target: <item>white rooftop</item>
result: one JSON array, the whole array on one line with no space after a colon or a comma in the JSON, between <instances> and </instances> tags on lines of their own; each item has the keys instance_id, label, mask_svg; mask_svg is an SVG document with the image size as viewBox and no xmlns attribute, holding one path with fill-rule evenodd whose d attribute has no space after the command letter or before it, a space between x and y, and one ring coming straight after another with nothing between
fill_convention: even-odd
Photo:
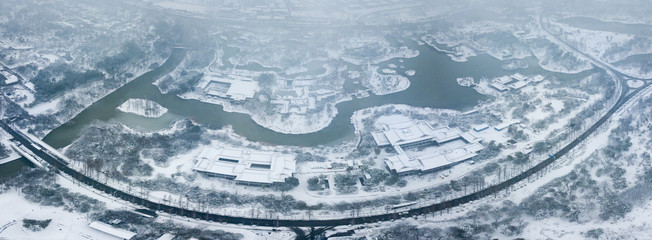
<instances>
[{"instance_id":1,"label":"white rooftop","mask_svg":"<svg viewBox=\"0 0 652 240\"><path fill-rule=\"evenodd\" d=\"M545 77L541 75L537 75L533 77L532 80L534 82L540 82L544 80L545 78Z\"/></svg>"},{"instance_id":2,"label":"white rooftop","mask_svg":"<svg viewBox=\"0 0 652 240\"><path fill-rule=\"evenodd\" d=\"M527 85L529 83L526 81L517 81L511 84L511 88L517 90L515 89L519 89Z\"/></svg>"},{"instance_id":3,"label":"white rooftop","mask_svg":"<svg viewBox=\"0 0 652 240\"><path fill-rule=\"evenodd\" d=\"M510 121L504 122L496 126L495 125L495 129L500 130L504 129L514 124L520 123L520 121L518 120L514 120Z\"/></svg>"},{"instance_id":4,"label":"white rooftop","mask_svg":"<svg viewBox=\"0 0 652 240\"><path fill-rule=\"evenodd\" d=\"M377 144L380 146L384 146L389 145L396 146L413 143L425 140L433 140L439 143L445 142L459 137L461 131L456 128L452 129L448 127L443 127L435 129L429 124L425 123L415 123L411 120L389 123L384 124L384 131L372 132L372 136Z\"/></svg>"},{"instance_id":5,"label":"white rooftop","mask_svg":"<svg viewBox=\"0 0 652 240\"><path fill-rule=\"evenodd\" d=\"M385 161L388 168L397 172L398 173L402 173L416 171L427 171L453 165L477 156L477 152L484 148L482 145L476 142L477 143L466 144L461 147L446 150L439 152L433 152L415 157L410 157L406 154L395 155L388 157Z\"/></svg>"},{"instance_id":6,"label":"white rooftop","mask_svg":"<svg viewBox=\"0 0 652 240\"><path fill-rule=\"evenodd\" d=\"M509 83L514 80L508 76L501 76L503 77L499 77L494 80L494 82L499 84L504 85Z\"/></svg>"},{"instance_id":7,"label":"white rooftop","mask_svg":"<svg viewBox=\"0 0 652 240\"><path fill-rule=\"evenodd\" d=\"M482 123L484 124L476 125L472 126L475 131L479 131L478 132L488 128L489 126L488 124Z\"/></svg>"},{"instance_id":8,"label":"white rooftop","mask_svg":"<svg viewBox=\"0 0 652 240\"><path fill-rule=\"evenodd\" d=\"M250 79L240 78L227 78L215 76L208 76L207 81L200 85L200 87L203 87L205 92L211 95L230 98L236 100L244 100L248 98L253 98L255 94L259 89L258 82L254 81ZM223 92L210 88L210 82L228 83L228 89L224 92Z\"/></svg>"},{"instance_id":9,"label":"white rooftop","mask_svg":"<svg viewBox=\"0 0 652 240\"><path fill-rule=\"evenodd\" d=\"M196 157L198 161L192 169L196 171L232 177L237 181L241 182L270 184L276 182L283 182L287 177L291 177L296 170L296 162L291 156L270 152L265 152L251 151L243 149L206 147Z\"/></svg>"},{"instance_id":10,"label":"white rooftop","mask_svg":"<svg viewBox=\"0 0 652 240\"><path fill-rule=\"evenodd\" d=\"M258 88L258 86L257 82L253 81L235 81L237 82L232 82L231 85L226 94L230 97L236 100L243 100L247 98L253 98L254 95Z\"/></svg>"},{"instance_id":11,"label":"white rooftop","mask_svg":"<svg viewBox=\"0 0 652 240\"><path fill-rule=\"evenodd\" d=\"M501 91L505 91L509 89L509 88L502 84L498 83L491 83L490 86L495 88Z\"/></svg>"},{"instance_id":12,"label":"white rooftop","mask_svg":"<svg viewBox=\"0 0 652 240\"><path fill-rule=\"evenodd\" d=\"M129 231L117 228L105 223L97 221L96 221L89 223L89 227L116 237L123 239L131 239L134 235L135 237L136 233Z\"/></svg>"},{"instance_id":13,"label":"white rooftop","mask_svg":"<svg viewBox=\"0 0 652 240\"><path fill-rule=\"evenodd\" d=\"M165 233L165 234L158 238L157 240L170 240L174 239L175 235L169 233Z\"/></svg>"},{"instance_id":14,"label":"white rooftop","mask_svg":"<svg viewBox=\"0 0 652 240\"><path fill-rule=\"evenodd\" d=\"M468 132L463 132L457 128L441 127L436 129L426 123L415 123L410 120L393 121L401 118L394 118L386 121L382 131L372 133L373 138L379 146L385 146L390 145L396 150L396 155L390 156L386 158L385 162L388 168L399 173L403 173L415 171L427 171L455 164L468 159L477 155L476 152L484 148L478 142L479 138ZM416 156L412 156L402 148L405 144L416 143L424 140L438 142L437 150Z\"/></svg>"},{"instance_id":15,"label":"white rooftop","mask_svg":"<svg viewBox=\"0 0 652 240\"><path fill-rule=\"evenodd\" d=\"M2 71L0 71L0 75L1 74L6 78L5 83L6 84L8 85L14 83L18 82L18 78L14 75L8 72Z\"/></svg>"},{"instance_id":16,"label":"white rooftop","mask_svg":"<svg viewBox=\"0 0 652 240\"><path fill-rule=\"evenodd\" d=\"M526 77L520 73L514 73L516 74L512 75L512 78L518 81L522 81L528 78Z\"/></svg>"}]
</instances>

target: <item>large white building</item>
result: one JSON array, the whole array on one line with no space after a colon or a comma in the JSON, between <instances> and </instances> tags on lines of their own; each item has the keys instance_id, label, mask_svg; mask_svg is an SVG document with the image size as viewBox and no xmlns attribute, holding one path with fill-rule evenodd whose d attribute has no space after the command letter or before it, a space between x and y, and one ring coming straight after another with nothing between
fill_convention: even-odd
<instances>
[{"instance_id":1,"label":"large white building","mask_svg":"<svg viewBox=\"0 0 652 240\"><path fill-rule=\"evenodd\" d=\"M386 158L385 162L388 169L400 175L435 171L455 165L471 158L477 156L477 152L484 148L478 143L479 139L467 132L463 132L459 129L446 127L434 128L430 125L426 123L416 123L409 121L396 121L383 125L383 131L372 132L373 137L378 146L390 146L395 150L397 154ZM434 145L426 152L420 152L409 154L405 152L404 148L409 148L421 145Z\"/></svg>"},{"instance_id":2,"label":"large white building","mask_svg":"<svg viewBox=\"0 0 652 240\"><path fill-rule=\"evenodd\" d=\"M278 182L284 182L287 177L292 177L296 169L296 161L290 156L272 152L266 152L252 151L244 149L224 148L217 148L207 147L196 156L197 162L193 168L194 171L205 173L212 176L216 176L234 180L238 183L250 185L266 185Z\"/></svg>"},{"instance_id":3,"label":"large white building","mask_svg":"<svg viewBox=\"0 0 652 240\"><path fill-rule=\"evenodd\" d=\"M18 77L8 72L2 71L0 71L0 74L4 76L6 78L5 83L7 85L9 85L18 82Z\"/></svg>"},{"instance_id":4,"label":"large white building","mask_svg":"<svg viewBox=\"0 0 652 240\"><path fill-rule=\"evenodd\" d=\"M136 234L136 233L126 230L117 228L105 223L97 221L92 221L89 225L91 228L109 235L115 238L120 239L128 240L133 238ZM108 236L103 237L103 238L107 237L108 239Z\"/></svg>"},{"instance_id":5,"label":"large white building","mask_svg":"<svg viewBox=\"0 0 652 240\"><path fill-rule=\"evenodd\" d=\"M255 93L259 91L259 87L257 82L249 78L243 77L236 77L232 76L228 78L213 76L207 76L203 83L200 87L205 90L203 91L209 95L223 98L227 98L239 101L243 101L254 97Z\"/></svg>"}]
</instances>

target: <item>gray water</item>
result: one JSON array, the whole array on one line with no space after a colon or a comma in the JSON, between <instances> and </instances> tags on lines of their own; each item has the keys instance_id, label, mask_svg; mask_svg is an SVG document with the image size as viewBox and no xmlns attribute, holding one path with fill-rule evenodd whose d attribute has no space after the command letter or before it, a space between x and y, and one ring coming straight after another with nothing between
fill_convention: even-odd
<instances>
[{"instance_id":1,"label":"gray water","mask_svg":"<svg viewBox=\"0 0 652 240\"><path fill-rule=\"evenodd\" d=\"M20 173L22 169L34 167L34 165L26 159L22 157L18 159L7 163L1 164L0 165L0 180L8 179L13 177L19 174Z\"/></svg>"},{"instance_id":2,"label":"gray water","mask_svg":"<svg viewBox=\"0 0 652 240\"><path fill-rule=\"evenodd\" d=\"M152 131L168 127L171 122L184 118L189 118L211 129L218 129L230 124L236 133L252 141L278 145L314 146L339 143L354 138L354 128L350 120L353 112L361 109L388 104L405 104L417 107L441 108L461 110L468 110L487 97L470 88L458 85L455 79L459 77L490 78L514 73L514 71L505 71L500 66L502 62L486 54L470 58L467 62L453 62L448 56L426 45L418 45L412 42L410 48L420 50L420 56L407 59L394 59L380 64L385 68L389 63L405 67L399 70L400 74L409 69L416 70L416 75L409 77L411 85L407 90L392 94L381 96L374 95L337 104L338 113L329 126L317 132L305 134L283 134L265 128L255 123L248 115L240 113L225 112L221 106L193 100L182 99L172 94L162 94L152 83L175 68L185 55L185 50L176 49L165 64L137 78L93 104L67 123L49 133L43 140L56 148L65 147L78 138L84 129L96 121L115 121L124 123L129 126L148 131ZM121 112L115 108L130 98L141 98L153 100L169 110L160 118L153 119ZM560 79L579 79L587 73L569 75L547 72L539 67L534 58L527 58L530 68L517 70L526 75L533 74L554 75ZM347 81L348 88L355 88L355 84Z\"/></svg>"},{"instance_id":3,"label":"gray water","mask_svg":"<svg viewBox=\"0 0 652 240\"><path fill-rule=\"evenodd\" d=\"M652 25L642 24L634 24L628 23L612 22L602 21L594 18L582 17L571 17L559 20L559 22L572 26L589 30L604 31L627 34L639 35L644 36L652 36Z\"/></svg>"}]
</instances>

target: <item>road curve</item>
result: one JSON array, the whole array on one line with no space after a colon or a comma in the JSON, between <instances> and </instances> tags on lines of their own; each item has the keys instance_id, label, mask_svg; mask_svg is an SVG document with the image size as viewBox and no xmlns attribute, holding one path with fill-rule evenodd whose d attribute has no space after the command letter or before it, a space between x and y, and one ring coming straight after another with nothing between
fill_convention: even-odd
<instances>
[{"instance_id":1,"label":"road curve","mask_svg":"<svg viewBox=\"0 0 652 240\"><path fill-rule=\"evenodd\" d=\"M650 84L644 86L626 95L622 94L612 108L603 116L583 133L549 158L539 163L533 167L505 181L473 193L438 203L413 209L400 213L389 213L370 216L323 220L299 220L277 219L253 218L230 216L187 209L151 201L104 184L84 175L67 165L65 161L53 154L44 151L42 147L35 147L35 143L23 134L16 131L4 122L0 121L1 127L11 134L14 139L22 144L39 157L61 172L70 176L79 181L105 193L129 202L154 210L182 216L210 221L227 223L277 227L299 227L322 226L331 226L370 223L421 215L440 211L480 199L506 189L522 180L523 180L550 165L557 159L565 155L573 148L577 146L601 126L628 100Z\"/></svg>"}]
</instances>

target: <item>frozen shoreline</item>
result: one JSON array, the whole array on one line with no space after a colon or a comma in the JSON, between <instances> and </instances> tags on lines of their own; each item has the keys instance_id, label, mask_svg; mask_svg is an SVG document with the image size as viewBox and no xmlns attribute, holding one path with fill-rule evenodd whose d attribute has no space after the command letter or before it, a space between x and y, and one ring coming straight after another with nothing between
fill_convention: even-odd
<instances>
[{"instance_id":1,"label":"frozen shoreline","mask_svg":"<svg viewBox=\"0 0 652 240\"><path fill-rule=\"evenodd\" d=\"M225 99L214 98L206 97L199 93L191 92L178 96L183 99L191 99L222 106L224 111L246 114L257 124L263 127L276 132L287 134L303 134L316 132L328 127L338 112L335 105L341 102L352 100L352 98L347 96L333 103L328 103L322 111L317 112L304 115L300 114L291 114L285 118L282 114L265 115L264 113L259 113L233 104L229 101Z\"/></svg>"}]
</instances>

